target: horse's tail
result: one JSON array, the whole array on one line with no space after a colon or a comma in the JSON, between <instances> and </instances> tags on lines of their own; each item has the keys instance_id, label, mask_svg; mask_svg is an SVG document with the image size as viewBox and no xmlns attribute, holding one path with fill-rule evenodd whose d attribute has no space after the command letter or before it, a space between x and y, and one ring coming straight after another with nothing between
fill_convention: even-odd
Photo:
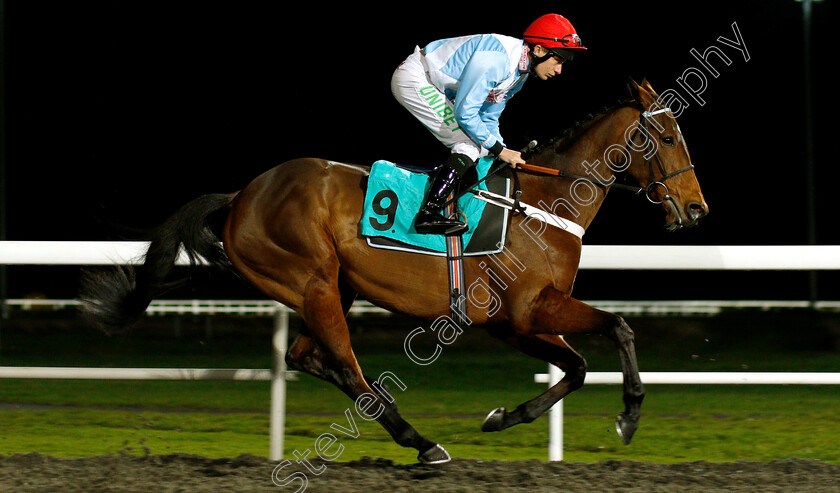
<instances>
[{"instance_id":1,"label":"horse's tail","mask_svg":"<svg viewBox=\"0 0 840 493\"><path fill-rule=\"evenodd\" d=\"M192 267L204 262L211 266L230 267L229 261L218 239L210 229L211 218L215 212L228 207L236 194L209 194L197 198L188 203L152 232L150 245L143 259L143 263L136 268L129 266L119 266L96 272L86 272L82 278L80 298L83 309L89 317L102 328L108 332L125 329L138 320L155 297L188 281L188 274L175 278L172 274L182 246Z\"/></svg>"}]
</instances>

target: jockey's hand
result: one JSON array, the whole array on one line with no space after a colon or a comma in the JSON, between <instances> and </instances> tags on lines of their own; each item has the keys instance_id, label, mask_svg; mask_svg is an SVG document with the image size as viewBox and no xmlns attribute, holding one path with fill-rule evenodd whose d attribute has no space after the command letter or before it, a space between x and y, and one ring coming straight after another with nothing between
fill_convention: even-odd
<instances>
[{"instance_id":1,"label":"jockey's hand","mask_svg":"<svg viewBox=\"0 0 840 493\"><path fill-rule=\"evenodd\" d=\"M525 160L521 156L520 152L504 148L499 155L498 158L516 168L518 164L524 164Z\"/></svg>"}]
</instances>

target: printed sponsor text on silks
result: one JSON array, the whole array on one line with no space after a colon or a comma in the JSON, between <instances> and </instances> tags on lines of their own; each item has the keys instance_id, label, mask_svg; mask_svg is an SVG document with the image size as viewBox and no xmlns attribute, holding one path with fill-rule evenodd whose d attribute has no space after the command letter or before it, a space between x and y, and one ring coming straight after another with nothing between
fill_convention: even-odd
<instances>
[{"instance_id":1,"label":"printed sponsor text on silks","mask_svg":"<svg viewBox=\"0 0 840 493\"><path fill-rule=\"evenodd\" d=\"M420 89L419 92L425 99L431 108L433 110L442 118L444 123L454 132L460 129L454 117L452 108L446 106L446 99L434 86L430 85Z\"/></svg>"}]
</instances>

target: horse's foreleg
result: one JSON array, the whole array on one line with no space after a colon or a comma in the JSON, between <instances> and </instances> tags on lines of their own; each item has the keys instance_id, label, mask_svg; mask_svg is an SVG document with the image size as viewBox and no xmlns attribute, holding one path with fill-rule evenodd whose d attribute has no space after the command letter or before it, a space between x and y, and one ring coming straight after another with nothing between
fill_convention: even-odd
<instances>
[{"instance_id":1,"label":"horse's foreleg","mask_svg":"<svg viewBox=\"0 0 840 493\"><path fill-rule=\"evenodd\" d=\"M517 328L516 335L517 340L532 340L537 337L544 341L547 336L558 336L574 334L603 334L611 338L618 347L623 376L623 398L626 409L616 417L616 430L625 444L629 443L638 426L641 404L644 397L644 389L639 375L633 332L621 317L592 307L551 288L543 290L533 304L533 312L527 321ZM537 352L529 353L526 346L522 346L525 352L556 365L567 372L566 376L546 393L520 406L524 410L518 414L493 411L487 418L491 423L484 426L499 429L525 421L540 409L544 411L554 404L551 399L560 399L581 385L585 374L585 363L582 370L570 364L574 359L567 356L565 368ZM570 368L573 372L572 376L567 375ZM571 353L577 354L566 345Z\"/></svg>"},{"instance_id":2,"label":"horse's foreleg","mask_svg":"<svg viewBox=\"0 0 840 493\"><path fill-rule=\"evenodd\" d=\"M641 404L644 397L644 388L641 381L635 351L634 334L622 317L594 308L553 289L547 288L540 295L537 301L537 309L534 315L535 327L554 327L551 332L560 335L591 333L607 335L618 346L623 376L623 398L625 405L625 411L617 416L616 427L618 433L625 444L629 444L638 426ZM552 318L556 319L553 324L549 324Z\"/></svg>"},{"instance_id":3,"label":"horse's foreleg","mask_svg":"<svg viewBox=\"0 0 840 493\"><path fill-rule=\"evenodd\" d=\"M617 322L607 334L614 342L619 350L623 379L623 398L625 405L625 411L617 416L616 423L616 429L624 444L629 444L637 428L640 415L640 409L644 396L644 387L641 381L635 350L634 333L622 317L616 316Z\"/></svg>"},{"instance_id":4,"label":"horse's foreleg","mask_svg":"<svg viewBox=\"0 0 840 493\"><path fill-rule=\"evenodd\" d=\"M490 412L482 426L482 431L499 431L521 423L530 423L540 416L557 402L583 385L586 372L586 361L558 335L539 334L535 336L514 336L501 338L514 347L529 355L548 362L558 367L565 373L562 379L539 396L520 405L510 413L504 408L498 408Z\"/></svg>"}]
</instances>

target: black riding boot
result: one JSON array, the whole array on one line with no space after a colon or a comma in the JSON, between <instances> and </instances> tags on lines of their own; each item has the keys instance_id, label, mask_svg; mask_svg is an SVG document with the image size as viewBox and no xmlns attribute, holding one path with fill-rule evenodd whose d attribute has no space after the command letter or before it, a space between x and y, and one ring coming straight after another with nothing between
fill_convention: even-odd
<instances>
[{"instance_id":1,"label":"black riding boot","mask_svg":"<svg viewBox=\"0 0 840 493\"><path fill-rule=\"evenodd\" d=\"M454 190L463 174L475 163L468 157L461 154L451 154L444 164L436 171L433 177L423 205L417 215L415 221L415 230L422 234L458 234L466 231L467 227L461 220L447 218L441 215L442 209L449 195Z\"/></svg>"}]
</instances>

